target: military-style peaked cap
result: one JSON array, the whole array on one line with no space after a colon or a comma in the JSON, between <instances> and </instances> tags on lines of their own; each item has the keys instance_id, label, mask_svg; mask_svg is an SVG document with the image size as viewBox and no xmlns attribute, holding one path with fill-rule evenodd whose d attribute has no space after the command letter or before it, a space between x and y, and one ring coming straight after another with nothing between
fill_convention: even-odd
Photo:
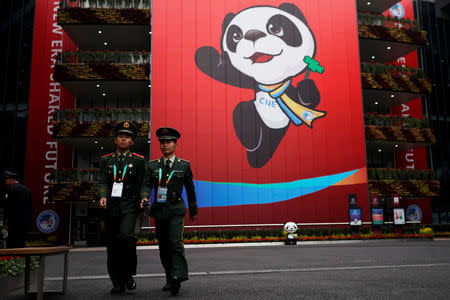
<instances>
[{"instance_id":1,"label":"military-style peaked cap","mask_svg":"<svg viewBox=\"0 0 450 300\"><path fill-rule=\"evenodd\" d=\"M14 173L14 172L7 170L5 170L5 177L7 178L11 178L16 179L18 178L18 174Z\"/></svg>"},{"instance_id":2,"label":"military-style peaked cap","mask_svg":"<svg viewBox=\"0 0 450 300\"><path fill-rule=\"evenodd\" d=\"M160 141L163 140L172 140L177 141L181 136L181 134L175 129L168 127L162 127L156 130L156 135Z\"/></svg>"},{"instance_id":3,"label":"military-style peaked cap","mask_svg":"<svg viewBox=\"0 0 450 300\"><path fill-rule=\"evenodd\" d=\"M129 135L133 138L135 138L137 133L137 128L135 124L133 122L129 121L123 121L119 123L118 123L115 128L114 131L116 137L119 133L124 133Z\"/></svg>"}]
</instances>

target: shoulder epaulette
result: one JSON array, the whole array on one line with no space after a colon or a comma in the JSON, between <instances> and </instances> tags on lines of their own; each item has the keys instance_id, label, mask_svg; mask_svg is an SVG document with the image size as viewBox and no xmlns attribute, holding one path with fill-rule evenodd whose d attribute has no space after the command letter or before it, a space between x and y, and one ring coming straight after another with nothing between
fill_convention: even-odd
<instances>
[{"instance_id":1,"label":"shoulder epaulette","mask_svg":"<svg viewBox=\"0 0 450 300\"><path fill-rule=\"evenodd\" d=\"M145 157L141 155L136 153L132 152L132 154L139 157L143 158Z\"/></svg>"},{"instance_id":2,"label":"shoulder epaulette","mask_svg":"<svg viewBox=\"0 0 450 300\"><path fill-rule=\"evenodd\" d=\"M103 158L111 155L115 153L114 152L112 153L111 153L101 156L101 158Z\"/></svg>"},{"instance_id":3,"label":"shoulder epaulette","mask_svg":"<svg viewBox=\"0 0 450 300\"><path fill-rule=\"evenodd\" d=\"M152 159L154 160L150 160L149 163L156 162L160 160L161 159Z\"/></svg>"},{"instance_id":4,"label":"shoulder epaulette","mask_svg":"<svg viewBox=\"0 0 450 300\"><path fill-rule=\"evenodd\" d=\"M180 160L184 162L191 163L189 161L181 158L177 158Z\"/></svg>"}]
</instances>

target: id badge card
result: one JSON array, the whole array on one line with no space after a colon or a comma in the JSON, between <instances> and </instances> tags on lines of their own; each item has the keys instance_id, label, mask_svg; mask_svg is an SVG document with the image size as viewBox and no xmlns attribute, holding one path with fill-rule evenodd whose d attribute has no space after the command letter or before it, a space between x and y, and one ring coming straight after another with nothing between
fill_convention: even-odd
<instances>
[{"instance_id":1,"label":"id badge card","mask_svg":"<svg viewBox=\"0 0 450 300\"><path fill-rule=\"evenodd\" d=\"M119 182L121 183L114 182L112 188L111 197L122 197L123 186L123 182Z\"/></svg>"},{"instance_id":2,"label":"id badge card","mask_svg":"<svg viewBox=\"0 0 450 300\"><path fill-rule=\"evenodd\" d=\"M158 187L157 196L156 202L159 203L166 203L167 201L167 187Z\"/></svg>"}]
</instances>

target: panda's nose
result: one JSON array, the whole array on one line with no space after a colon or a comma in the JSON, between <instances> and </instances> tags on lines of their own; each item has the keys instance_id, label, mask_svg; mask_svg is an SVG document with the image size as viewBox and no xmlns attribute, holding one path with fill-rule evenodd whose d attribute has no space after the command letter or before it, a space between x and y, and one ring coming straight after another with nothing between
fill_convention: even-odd
<instances>
[{"instance_id":1,"label":"panda's nose","mask_svg":"<svg viewBox=\"0 0 450 300\"><path fill-rule=\"evenodd\" d=\"M260 38L264 37L267 35L263 32L258 30L250 30L245 33L244 38L253 42L254 42Z\"/></svg>"}]
</instances>

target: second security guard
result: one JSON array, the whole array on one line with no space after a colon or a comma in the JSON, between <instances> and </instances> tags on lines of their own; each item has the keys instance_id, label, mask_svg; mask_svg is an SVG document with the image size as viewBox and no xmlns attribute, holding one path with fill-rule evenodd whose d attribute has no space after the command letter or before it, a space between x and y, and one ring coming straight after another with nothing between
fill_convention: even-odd
<instances>
[{"instance_id":1,"label":"second security guard","mask_svg":"<svg viewBox=\"0 0 450 300\"><path fill-rule=\"evenodd\" d=\"M145 172L145 161L142 155L132 153L129 149L133 144L137 130L135 125L129 121L122 121L115 128L115 137L116 151L101 158L97 181L97 188L99 196L99 206L106 210L107 259L107 269L113 285L112 294L117 294L125 292L125 288L131 290L136 289L136 284L132 276L136 274L137 261L136 248L136 239L134 235L136 219L139 210L140 192Z\"/></svg>"},{"instance_id":2,"label":"second security guard","mask_svg":"<svg viewBox=\"0 0 450 300\"><path fill-rule=\"evenodd\" d=\"M167 282L162 291L170 291L175 295L179 293L181 282L188 279L188 269L186 260L184 254L183 237L184 223L186 208L184 200L181 195L184 187L186 191L189 208L190 221L197 219L197 207L196 198L193 180L193 176L189 162L180 158L175 156L175 151L180 134L177 130L167 127L162 127L155 132L160 142L160 147L163 157L149 162L146 170L146 174L141 192L142 201L141 206L147 205L151 190L153 189L155 194L155 199L150 210L150 214L155 220L155 228L159 246L161 262L165 270Z\"/></svg>"}]
</instances>

